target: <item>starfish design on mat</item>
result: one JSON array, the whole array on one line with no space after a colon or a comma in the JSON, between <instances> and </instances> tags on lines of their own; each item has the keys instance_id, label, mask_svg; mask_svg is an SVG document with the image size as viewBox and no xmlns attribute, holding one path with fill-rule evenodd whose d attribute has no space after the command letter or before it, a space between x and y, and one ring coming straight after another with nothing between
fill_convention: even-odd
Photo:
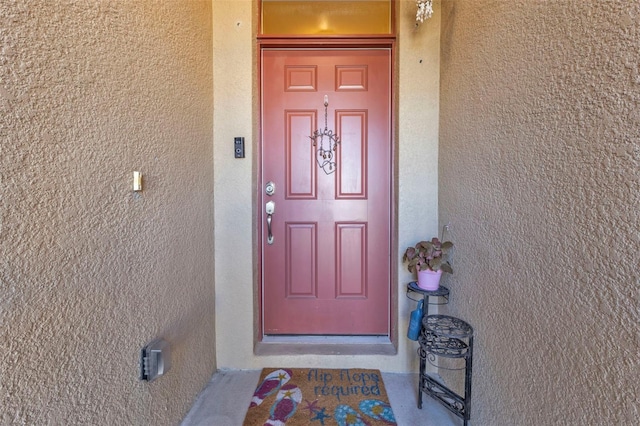
<instances>
[{"instance_id":1,"label":"starfish design on mat","mask_svg":"<svg viewBox=\"0 0 640 426\"><path fill-rule=\"evenodd\" d=\"M319 411L320 411L320 409L317 405L318 401L318 399L317 399L312 402L310 402L307 400L305 400L306 406L304 409L309 410L309 415L311 415Z\"/></svg>"},{"instance_id":2,"label":"starfish design on mat","mask_svg":"<svg viewBox=\"0 0 640 426\"><path fill-rule=\"evenodd\" d=\"M316 420L320 421L321 425L324 426L324 420L327 418L331 418L331 415L329 415L325 413L326 407L325 408L319 409L315 412L316 416L312 418L311 417L311 421L316 421ZM313 402L315 403L317 400Z\"/></svg>"}]
</instances>

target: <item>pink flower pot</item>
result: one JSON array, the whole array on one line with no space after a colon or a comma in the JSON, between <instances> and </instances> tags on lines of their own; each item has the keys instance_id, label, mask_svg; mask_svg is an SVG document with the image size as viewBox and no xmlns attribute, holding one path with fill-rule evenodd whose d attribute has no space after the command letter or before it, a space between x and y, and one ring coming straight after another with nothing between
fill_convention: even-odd
<instances>
[{"instance_id":1,"label":"pink flower pot","mask_svg":"<svg viewBox=\"0 0 640 426\"><path fill-rule=\"evenodd\" d=\"M430 291L434 291L438 289L440 280L442 274L442 270L435 271L427 270L417 272L418 278L418 286L422 289Z\"/></svg>"}]
</instances>

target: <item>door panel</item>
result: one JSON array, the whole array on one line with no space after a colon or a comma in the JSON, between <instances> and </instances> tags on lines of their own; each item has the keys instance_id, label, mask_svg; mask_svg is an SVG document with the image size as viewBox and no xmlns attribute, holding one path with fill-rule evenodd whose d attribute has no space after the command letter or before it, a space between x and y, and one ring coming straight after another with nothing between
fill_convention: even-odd
<instances>
[{"instance_id":1,"label":"door panel","mask_svg":"<svg viewBox=\"0 0 640 426\"><path fill-rule=\"evenodd\" d=\"M390 74L390 51L386 49L303 50L265 49L262 53L262 184L273 180L278 190L271 196L262 193L263 317L264 334L387 335L389 331L390 285L390 187L391 183ZM318 165L316 149L309 138L315 130L325 128L325 96L327 96L326 127L341 137L335 153L336 170L329 175ZM267 244L267 216L264 206L269 201L275 201L275 210L271 218L273 244Z\"/></svg>"},{"instance_id":2,"label":"door panel","mask_svg":"<svg viewBox=\"0 0 640 426\"><path fill-rule=\"evenodd\" d=\"M337 111L337 131L339 135L350 143L340 145L341 167L337 168L336 173L337 189L336 198L341 199L367 199L366 189L367 177L366 171L367 169L367 145L366 141L367 129L367 111Z\"/></svg>"},{"instance_id":3,"label":"door panel","mask_svg":"<svg viewBox=\"0 0 640 426\"><path fill-rule=\"evenodd\" d=\"M354 297L367 298L367 273L366 269L367 249L367 232L366 223L336 223L336 258L337 262L336 267L337 273L336 280L336 298Z\"/></svg>"},{"instance_id":4,"label":"door panel","mask_svg":"<svg viewBox=\"0 0 640 426\"><path fill-rule=\"evenodd\" d=\"M313 150L309 149L309 144L299 143L313 133L316 120L316 115L317 111L285 111L285 126L286 132L285 137L286 173L285 180L287 184L287 199L316 199L316 177L317 170L315 166L316 162Z\"/></svg>"},{"instance_id":5,"label":"door panel","mask_svg":"<svg viewBox=\"0 0 640 426\"><path fill-rule=\"evenodd\" d=\"M285 223L286 235L286 239L285 243L287 272L286 270L286 298L306 297L317 298L317 285L316 276L317 254L316 246L317 224L313 223ZM295 265L309 265L305 268L299 268Z\"/></svg>"}]
</instances>

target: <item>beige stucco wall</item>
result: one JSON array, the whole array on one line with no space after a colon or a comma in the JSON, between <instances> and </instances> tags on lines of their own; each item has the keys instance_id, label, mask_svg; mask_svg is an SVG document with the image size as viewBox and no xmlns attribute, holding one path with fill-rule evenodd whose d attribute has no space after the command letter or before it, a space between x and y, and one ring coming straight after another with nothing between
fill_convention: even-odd
<instances>
[{"instance_id":1,"label":"beige stucco wall","mask_svg":"<svg viewBox=\"0 0 640 426\"><path fill-rule=\"evenodd\" d=\"M397 267L401 284L398 288L398 327L400 332L398 354L393 356L254 356L253 351L253 314L258 307L254 300L254 269L256 265L252 256L256 242L253 229L256 225L252 208L257 178L254 162L258 143L253 120L258 114L257 94L254 84L257 78L255 26L257 3L250 0L214 0L214 90L215 108L214 131L216 139L214 149L215 165L216 325L218 366L222 368L257 368L276 365L301 366L316 365L326 367L364 367L379 368L385 371L408 371L417 369L416 345L405 337L408 314L416 305L406 299L404 285L410 277L401 264ZM437 158L439 63L439 5L433 18L420 28L415 28L415 3L410 0L401 0L398 11L399 33L398 41L399 81L396 164L398 205L397 252L423 238L437 234ZM245 136L247 158L240 160L233 159L233 136Z\"/></svg>"},{"instance_id":2,"label":"beige stucco wall","mask_svg":"<svg viewBox=\"0 0 640 426\"><path fill-rule=\"evenodd\" d=\"M450 312L470 321L476 332L472 419L474 425L556 425L560 424L627 425L638 424L640 389L638 374L640 370L640 249L639 213L640 151L640 7L639 2L582 0L542 1L443 1L442 15L440 185L440 223L451 222L457 246Z\"/></svg>"},{"instance_id":3,"label":"beige stucco wall","mask_svg":"<svg viewBox=\"0 0 640 426\"><path fill-rule=\"evenodd\" d=\"M0 424L57 425L177 425L215 368L213 263L212 84L211 4L207 1L20 1L0 1L0 402ZM153 384L139 381L138 354L144 343L163 336L173 348L173 369ZM132 194L132 172L138 170L144 173L144 192Z\"/></svg>"}]
</instances>

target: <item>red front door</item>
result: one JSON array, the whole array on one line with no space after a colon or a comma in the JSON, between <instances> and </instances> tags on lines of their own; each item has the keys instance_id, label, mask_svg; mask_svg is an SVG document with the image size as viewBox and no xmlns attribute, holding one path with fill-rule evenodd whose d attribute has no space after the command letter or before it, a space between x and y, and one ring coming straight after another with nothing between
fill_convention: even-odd
<instances>
[{"instance_id":1,"label":"red front door","mask_svg":"<svg viewBox=\"0 0 640 426\"><path fill-rule=\"evenodd\" d=\"M307 50L263 49L261 59L262 197L261 202L263 286L263 334L384 335L389 334L390 276L391 96L391 54L389 49L365 49ZM318 156L320 141L313 147L311 137L316 130L325 130L325 116L327 130L338 135L339 143L330 161ZM265 190L270 181L276 190L270 196ZM328 149L329 140L325 137L322 148ZM272 208L272 214L267 213L268 202Z\"/></svg>"}]
</instances>

